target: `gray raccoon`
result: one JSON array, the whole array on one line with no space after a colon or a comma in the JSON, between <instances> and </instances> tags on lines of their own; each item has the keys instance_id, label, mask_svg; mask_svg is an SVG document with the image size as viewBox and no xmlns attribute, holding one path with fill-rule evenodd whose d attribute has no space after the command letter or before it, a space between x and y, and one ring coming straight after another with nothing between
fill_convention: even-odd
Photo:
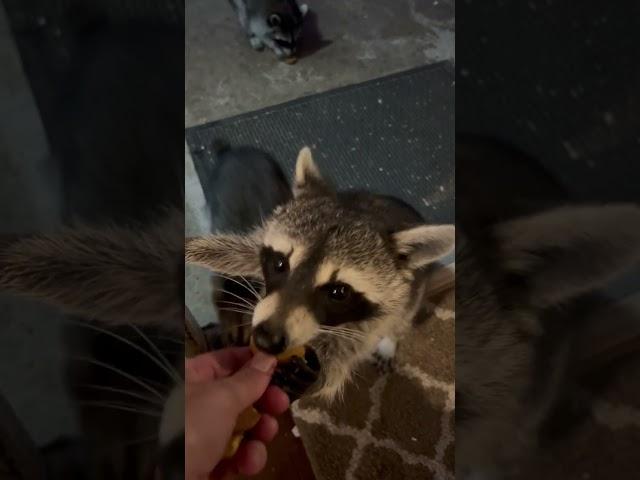
<instances>
[{"instance_id":1,"label":"gray raccoon","mask_svg":"<svg viewBox=\"0 0 640 480\"><path fill-rule=\"evenodd\" d=\"M261 224L264 218L269 216L277 206L288 202L291 198L291 190L284 174L274 159L265 151L251 147L231 147L220 140L213 145L216 158L209 182L203 186L210 206L212 231L232 233L247 233ZM247 305L255 302L255 293L261 288L259 283L245 278L227 278L213 277L213 301L217 308L219 321L217 338L211 339L215 346L244 345L248 344L250 329L246 327L250 320L243 311Z\"/></svg>"},{"instance_id":2,"label":"gray raccoon","mask_svg":"<svg viewBox=\"0 0 640 480\"><path fill-rule=\"evenodd\" d=\"M456 249L457 268L456 301L456 471L466 479L481 474L493 479L508 476L514 467L525 465L538 446L543 428L569 386L574 382L572 367L576 362L576 347L590 310L580 307L578 300L622 273L640 259L640 207L630 204L614 204L601 206L558 207L497 223L487 229L483 239L466 237L459 228Z\"/></svg>"},{"instance_id":3,"label":"gray raccoon","mask_svg":"<svg viewBox=\"0 0 640 480\"><path fill-rule=\"evenodd\" d=\"M249 38L252 49L262 50L265 46L272 50L280 59L291 57L296 53L304 17L309 10L306 4L298 5L297 0L229 0L237 15L240 24Z\"/></svg>"},{"instance_id":4,"label":"gray raccoon","mask_svg":"<svg viewBox=\"0 0 640 480\"><path fill-rule=\"evenodd\" d=\"M336 192L321 176L308 148L303 148L299 154L295 170L294 199L276 210L260 227L246 235L218 234L188 240L185 252L187 262L198 264L226 275L240 275L262 279L265 284L265 296L256 305L252 320L254 340L261 349L277 354L294 345L309 345L316 351L322 367L320 377L312 389L313 393L331 400L338 394L358 363L369 357L384 337L396 338L408 328L422 304L434 263L451 252L454 245L454 227L450 225L426 225L418 213L406 204L393 198L364 192Z\"/></svg>"}]
</instances>

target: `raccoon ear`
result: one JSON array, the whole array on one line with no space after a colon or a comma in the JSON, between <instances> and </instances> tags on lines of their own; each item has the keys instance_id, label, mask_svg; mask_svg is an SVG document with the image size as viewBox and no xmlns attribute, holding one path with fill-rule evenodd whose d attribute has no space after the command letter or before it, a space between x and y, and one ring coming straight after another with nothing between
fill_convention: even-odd
<instances>
[{"instance_id":1,"label":"raccoon ear","mask_svg":"<svg viewBox=\"0 0 640 480\"><path fill-rule=\"evenodd\" d=\"M187 263L203 266L217 273L234 276L241 275L256 278L262 278L262 272L260 258L261 238L260 233L258 231L246 236L231 234L217 234L187 239L185 245L185 259Z\"/></svg>"},{"instance_id":2,"label":"raccoon ear","mask_svg":"<svg viewBox=\"0 0 640 480\"><path fill-rule=\"evenodd\" d=\"M640 207L630 204L617 205L564 207L503 223L496 227L495 231L506 272L522 279L531 301L542 306L556 304L601 286L618 276L640 259Z\"/></svg>"},{"instance_id":3,"label":"raccoon ear","mask_svg":"<svg viewBox=\"0 0 640 480\"><path fill-rule=\"evenodd\" d=\"M295 170L295 175L293 193L295 197L305 194L317 194L327 190L328 185L322 177L319 170L314 161L310 148L305 146L300 151L297 158Z\"/></svg>"},{"instance_id":4,"label":"raccoon ear","mask_svg":"<svg viewBox=\"0 0 640 480\"><path fill-rule=\"evenodd\" d=\"M307 4L301 4L299 7L302 17L306 16L309 10L309 8Z\"/></svg>"},{"instance_id":5,"label":"raccoon ear","mask_svg":"<svg viewBox=\"0 0 640 480\"><path fill-rule=\"evenodd\" d=\"M453 251L455 243L455 227L452 225L423 225L419 226L397 232L392 235L395 242L398 253L403 256L407 257L409 267L413 269L418 269L427 265L444 257Z\"/></svg>"}]
</instances>

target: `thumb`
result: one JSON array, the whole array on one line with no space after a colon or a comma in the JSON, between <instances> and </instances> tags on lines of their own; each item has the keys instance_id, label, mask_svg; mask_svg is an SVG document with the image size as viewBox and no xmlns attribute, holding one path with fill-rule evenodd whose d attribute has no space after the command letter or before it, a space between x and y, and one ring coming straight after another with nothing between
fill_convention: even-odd
<instances>
[{"instance_id":1,"label":"thumb","mask_svg":"<svg viewBox=\"0 0 640 480\"><path fill-rule=\"evenodd\" d=\"M227 377L223 380L234 399L239 412L250 406L258 400L263 394L268 386L277 362L275 357L258 351L244 366L231 376Z\"/></svg>"}]
</instances>

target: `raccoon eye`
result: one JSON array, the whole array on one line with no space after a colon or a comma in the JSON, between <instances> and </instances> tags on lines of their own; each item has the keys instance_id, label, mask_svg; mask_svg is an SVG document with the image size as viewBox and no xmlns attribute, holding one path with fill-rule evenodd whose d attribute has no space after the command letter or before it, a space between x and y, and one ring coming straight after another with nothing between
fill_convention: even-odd
<instances>
[{"instance_id":1,"label":"raccoon eye","mask_svg":"<svg viewBox=\"0 0 640 480\"><path fill-rule=\"evenodd\" d=\"M287 258L280 254L277 255L273 257L272 265L274 272L280 273L284 273L288 271L288 263Z\"/></svg>"},{"instance_id":2,"label":"raccoon eye","mask_svg":"<svg viewBox=\"0 0 640 480\"><path fill-rule=\"evenodd\" d=\"M326 289L328 297L333 301L338 302L343 302L351 296L352 290L350 286L346 284L342 283L328 284Z\"/></svg>"},{"instance_id":3,"label":"raccoon eye","mask_svg":"<svg viewBox=\"0 0 640 480\"><path fill-rule=\"evenodd\" d=\"M277 14L271 14L268 18L268 25L271 27L279 27L281 24L281 17Z\"/></svg>"}]
</instances>

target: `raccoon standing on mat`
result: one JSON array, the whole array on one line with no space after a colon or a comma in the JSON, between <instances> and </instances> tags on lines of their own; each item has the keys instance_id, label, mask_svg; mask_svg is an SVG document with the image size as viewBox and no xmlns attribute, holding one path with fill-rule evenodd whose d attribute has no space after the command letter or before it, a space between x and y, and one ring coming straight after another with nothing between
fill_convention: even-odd
<instances>
[{"instance_id":1,"label":"raccoon standing on mat","mask_svg":"<svg viewBox=\"0 0 640 480\"><path fill-rule=\"evenodd\" d=\"M269 216L277 206L288 202L291 198L291 189L282 171L274 159L267 152L251 147L232 147L222 141L215 141L213 146L215 160L209 180L204 184L211 212L211 231L241 234L248 233L262 223L263 219ZM255 302L255 292L259 291L261 284L246 278L225 278L214 276L213 281L213 302L217 310L219 321L218 330L219 334L211 341L220 347L235 345L248 345L249 341L251 314L246 307L251 302Z\"/></svg>"},{"instance_id":2,"label":"raccoon standing on mat","mask_svg":"<svg viewBox=\"0 0 640 480\"><path fill-rule=\"evenodd\" d=\"M229 0L237 15L241 25L248 37L252 48L256 50L262 50L266 46L276 54L278 58L282 60L286 59L295 60L295 56L304 18L309 9L306 4L299 5L296 0Z\"/></svg>"},{"instance_id":3,"label":"raccoon standing on mat","mask_svg":"<svg viewBox=\"0 0 640 480\"><path fill-rule=\"evenodd\" d=\"M368 358L382 344L382 353L393 352L393 341L405 332L420 309L436 272L435 263L453 250L455 231L453 225L427 225L415 210L400 200L366 192L336 192L322 177L307 147L298 155L292 201L275 209L272 215L253 231L245 234L217 234L188 240L185 251L187 262L201 265L223 275L256 278L264 282L264 291L255 305L252 316L252 334L258 348L276 354L298 345L310 347L318 357L321 368L319 378L308 391L331 400L339 393L359 362Z\"/></svg>"}]
</instances>

